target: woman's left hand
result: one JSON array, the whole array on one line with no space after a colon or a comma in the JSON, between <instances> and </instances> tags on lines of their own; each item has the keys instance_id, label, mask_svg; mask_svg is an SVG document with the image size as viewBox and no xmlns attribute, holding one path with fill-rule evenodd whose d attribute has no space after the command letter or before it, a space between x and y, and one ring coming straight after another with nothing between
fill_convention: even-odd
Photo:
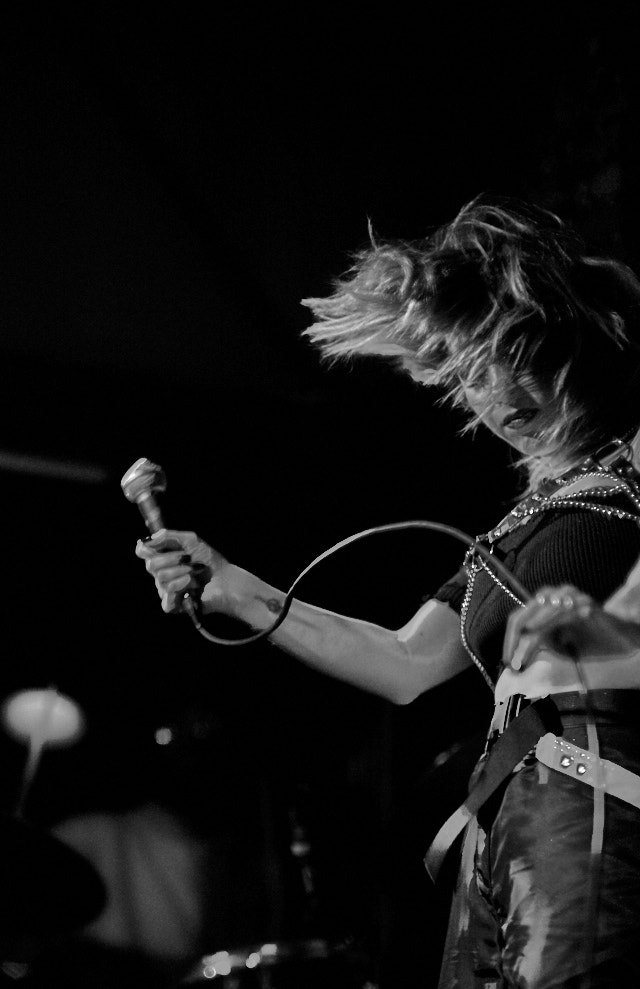
<instances>
[{"instance_id":1,"label":"woman's left hand","mask_svg":"<svg viewBox=\"0 0 640 989\"><path fill-rule=\"evenodd\" d=\"M569 584L555 588L547 587L540 590L526 606L512 613L508 621L503 650L503 664L516 671L524 670L539 650L546 650L562 657L570 658L594 656L605 659L637 651L640 634L640 626L622 620L606 612L585 593Z\"/></svg>"}]
</instances>

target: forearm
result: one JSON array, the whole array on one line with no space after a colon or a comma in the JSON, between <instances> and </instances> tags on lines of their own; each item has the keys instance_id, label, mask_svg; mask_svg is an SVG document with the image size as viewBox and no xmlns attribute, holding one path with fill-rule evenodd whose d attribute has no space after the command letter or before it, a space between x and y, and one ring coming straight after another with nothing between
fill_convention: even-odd
<instances>
[{"instance_id":1,"label":"forearm","mask_svg":"<svg viewBox=\"0 0 640 989\"><path fill-rule=\"evenodd\" d=\"M627 630L630 638L634 640L634 645L640 645L640 560L631 570L624 583L607 601L603 610L630 624Z\"/></svg>"},{"instance_id":2,"label":"forearm","mask_svg":"<svg viewBox=\"0 0 640 989\"><path fill-rule=\"evenodd\" d=\"M425 690L451 675L439 675L437 663L430 668L424 656L413 657L410 642L401 638L396 632L368 622L340 615L294 599L285 621L270 637L273 643L315 669L385 698L395 703L408 703ZM234 590L226 593L232 614L256 630L262 630L272 625L281 610L285 595L279 590L237 567L233 567L230 582ZM215 599L210 599L205 589L203 604L205 612L217 610Z\"/></svg>"}]
</instances>

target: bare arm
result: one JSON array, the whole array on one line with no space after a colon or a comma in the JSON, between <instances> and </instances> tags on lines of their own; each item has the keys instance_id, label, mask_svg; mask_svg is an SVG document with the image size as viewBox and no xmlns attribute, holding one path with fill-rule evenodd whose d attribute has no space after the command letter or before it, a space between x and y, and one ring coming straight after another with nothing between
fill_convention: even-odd
<instances>
[{"instance_id":1,"label":"bare arm","mask_svg":"<svg viewBox=\"0 0 640 989\"><path fill-rule=\"evenodd\" d=\"M640 621L640 559L629 573L624 583L607 601L604 606L605 611L623 620L637 625ZM640 639L640 626L636 630L636 635Z\"/></svg>"},{"instance_id":2,"label":"bare arm","mask_svg":"<svg viewBox=\"0 0 640 989\"><path fill-rule=\"evenodd\" d=\"M361 620L341 615L295 600L282 626L273 634L272 641L282 649L323 672L385 697L396 703L408 703L425 691L449 679L469 664L469 659L460 642L458 617L448 606L436 601L427 602L403 629L395 631ZM234 611L234 615L258 630L271 625L285 595L243 570L236 586L243 586Z\"/></svg>"},{"instance_id":3,"label":"bare arm","mask_svg":"<svg viewBox=\"0 0 640 989\"><path fill-rule=\"evenodd\" d=\"M427 602L402 629L395 631L371 623L341 615L295 600L282 626L273 634L272 641L281 648L314 668L399 704L409 703L422 693L449 679L471 664L460 641L458 616L446 605L436 601ZM154 576L165 611L175 610L177 594L186 589L192 579L192 562L200 562L209 569L201 598L204 613L222 612L234 616L257 630L272 624L282 605L285 594L255 576L223 559L192 533L170 532L156 538L159 547L163 538L177 540L184 548L184 553L163 553L153 549L153 542L142 545L137 551L147 562L147 568ZM188 554L189 562L179 563Z\"/></svg>"}]
</instances>

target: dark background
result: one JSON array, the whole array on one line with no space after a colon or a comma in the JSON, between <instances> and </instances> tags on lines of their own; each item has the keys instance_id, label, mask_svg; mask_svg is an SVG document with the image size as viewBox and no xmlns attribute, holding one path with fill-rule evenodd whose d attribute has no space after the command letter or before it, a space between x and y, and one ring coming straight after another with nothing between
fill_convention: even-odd
<instances>
[{"instance_id":1,"label":"dark background","mask_svg":"<svg viewBox=\"0 0 640 989\"><path fill-rule=\"evenodd\" d=\"M368 979L388 989L429 985L437 969L447 897L430 889L419 861L444 812L463 791L468 740L481 727L490 697L474 673L402 709L306 670L262 642L241 651L208 645L180 618L162 616L153 587L132 552L143 522L119 492L120 475L141 455L163 465L169 482L163 508L171 526L194 529L237 562L284 588L317 553L352 532L386 522L421 518L447 522L475 535L495 522L519 489L508 455L491 437L457 437L460 421L429 394L375 361L326 369L299 335L308 320L299 299L325 293L367 237L368 219L380 237L420 238L479 192L534 198L574 223L596 247L635 264L638 258L638 109L632 25L610 10L588 18L581 5L520 5L515 23L499 6L371 9L142 8L95 4L44 10L28 7L2 31L0 69L2 248L0 295L3 662L1 694L53 684L83 707L88 729L76 746L46 752L25 811L30 821L47 829L84 814L122 815L148 805L163 807L205 843L209 860L200 877L206 903L192 954L268 939L350 941ZM401 625L462 560L462 548L441 536L420 533L377 537L350 548L309 576L300 596L391 627ZM7 735L1 738L2 810L13 812L26 750ZM316 896L305 896L291 841L297 825L310 842ZM176 974L152 959L135 984L161 985ZM64 964L81 973L85 947L66 945ZM173 743L157 746L154 732L171 726ZM56 962L47 945L42 956L53 985ZM127 985L127 958L119 956L118 984Z\"/></svg>"}]
</instances>

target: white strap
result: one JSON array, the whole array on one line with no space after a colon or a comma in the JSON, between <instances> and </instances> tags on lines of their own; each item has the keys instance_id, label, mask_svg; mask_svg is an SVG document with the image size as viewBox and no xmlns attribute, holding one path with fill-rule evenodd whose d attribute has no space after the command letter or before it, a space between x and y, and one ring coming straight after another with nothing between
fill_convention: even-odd
<instances>
[{"instance_id":1,"label":"white strap","mask_svg":"<svg viewBox=\"0 0 640 989\"><path fill-rule=\"evenodd\" d=\"M608 760L600 759L590 751L578 747L548 732L537 743L535 753L538 760L550 768L618 798L640 809L640 776L639 776Z\"/></svg>"}]
</instances>

